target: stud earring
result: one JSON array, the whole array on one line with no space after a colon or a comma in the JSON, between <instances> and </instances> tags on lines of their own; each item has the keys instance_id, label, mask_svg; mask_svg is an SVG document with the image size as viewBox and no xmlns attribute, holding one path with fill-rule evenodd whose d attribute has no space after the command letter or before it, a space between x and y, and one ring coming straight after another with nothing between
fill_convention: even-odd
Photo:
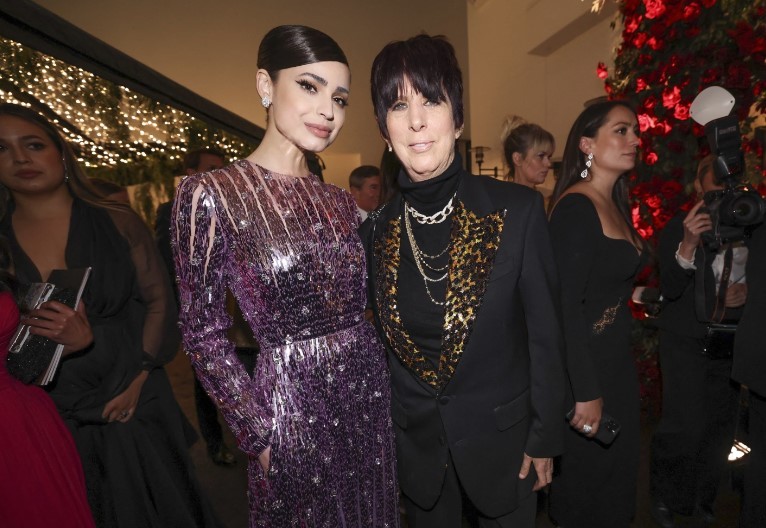
<instances>
[{"instance_id":1,"label":"stud earring","mask_svg":"<svg viewBox=\"0 0 766 528\"><path fill-rule=\"evenodd\" d=\"M580 178L584 179L588 177L588 170L592 165L592 161L594 157L592 151L590 154L589 152L587 159L585 163L586 168L580 173Z\"/></svg>"},{"instance_id":2,"label":"stud earring","mask_svg":"<svg viewBox=\"0 0 766 528\"><path fill-rule=\"evenodd\" d=\"M269 96L267 95L263 97L261 102L263 107L267 109L271 106L271 100Z\"/></svg>"}]
</instances>

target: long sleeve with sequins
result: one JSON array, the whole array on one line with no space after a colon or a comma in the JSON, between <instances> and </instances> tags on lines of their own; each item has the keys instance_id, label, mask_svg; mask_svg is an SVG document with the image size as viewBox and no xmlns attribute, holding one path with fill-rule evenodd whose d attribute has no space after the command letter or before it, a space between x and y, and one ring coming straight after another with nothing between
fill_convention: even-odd
<instances>
[{"instance_id":1,"label":"long sleeve with sequins","mask_svg":"<svg viewBox=\"0 0 766 528\"><path fill-rule=\"evenodd\" d=\"M225 239L220 212L223 206L212 182L204 174L185 178L179 187L173 209L172 236L180 303L179 319L183 337L183 345L202 385L216 403L235 436L241 449L251 455L257 455L268 446L271 430L271 418L263 402L258 401L259 391L235 354L234 345L227 338L227 330L231 325L231 319L226 311L226 287L232 276L230 267L229 240Z\"/></svg>"}]
</instances>

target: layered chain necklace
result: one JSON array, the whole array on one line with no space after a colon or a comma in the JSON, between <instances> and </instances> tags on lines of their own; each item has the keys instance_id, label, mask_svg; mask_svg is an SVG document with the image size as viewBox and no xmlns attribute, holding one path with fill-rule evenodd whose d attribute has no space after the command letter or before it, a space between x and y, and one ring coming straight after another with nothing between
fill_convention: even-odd
<instances>
[{"instance_id":1,"label":"layered chain necklace","mask_svg":"<svg viewBox=\"0 0 766 528\"><path fill-rule=\"evenodd\" d=\"M446 302L440 302L434 299L429 287L429 283L441 282L447 278L449 261L442 266L438 266L435 261L446 253L451 246L451 239L447 244L445 248L436 255L430 255L422 251L415 240L411 225L410 216L422 225L431 225L443 223L454 210L453 202L455 194L442 209L431 215L423 215L417 211L405 201L405 228L412 251L416 266L424 282L426 292L430 300L436 305L445 306ZM443 274L436 278L430 277L427 273Z\"/></svg>"}]
</instances>

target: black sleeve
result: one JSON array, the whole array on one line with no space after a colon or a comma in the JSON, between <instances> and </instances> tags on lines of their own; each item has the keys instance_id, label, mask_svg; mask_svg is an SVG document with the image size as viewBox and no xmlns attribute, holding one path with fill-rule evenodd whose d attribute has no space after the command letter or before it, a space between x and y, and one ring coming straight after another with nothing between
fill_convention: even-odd
<instances>
[{"instance_id":1,"label":"black sleeve","mask_svg":"<svg viewBox=\"0 0 766 528\"><path fill-rule=\"evenodd\" d=\"M588 198L582 194L572 193L562 198L556 205L551 215L550 226L554 255L560 276L562 315L566 349L566 364L575 400L579 402L590 401L601 397L601 391L589 344L589 327L585 317L584 304L599 239L603 234L599 218L595 208Z\"/></svg>"},{"instance_id":2,"label":"black sleeve","mask_svg":"<svg viewBox=\"0 0 766 528\"><path fill-rule=\"evenodd\" d=\"M556 456L563 451L563 424L565 392L563 344L560 320L558 279L541 195L536 193L535 199L531 203L525 233L521 274L519 284L527 326L530 362L530 382L532 414L530 427L524 453L537 458Z\"/></svg>"},{"instance_id":3,"label":"black sleeve","mask_svg":"<svg viewBox=\"0 0 766 528\"><path fill-rule=\"evenodd\" d=\"M664 298L668 301L673 301L681 297L694 279L694 269L682 269L675 256L683 236L683 217L677 216L668 222L660 235L658 252L660 277L660 290Z\"/></svg>"}]
</instances>

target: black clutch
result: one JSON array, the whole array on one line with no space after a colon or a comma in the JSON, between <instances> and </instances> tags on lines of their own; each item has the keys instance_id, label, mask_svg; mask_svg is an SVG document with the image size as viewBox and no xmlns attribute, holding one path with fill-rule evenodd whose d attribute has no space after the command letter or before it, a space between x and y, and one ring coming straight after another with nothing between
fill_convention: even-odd
<instances>
[{"instance_id":1,"label":"black clutch","mask_svg":"<svg viewBox=\"0 0 766 528\"><path fill-rule=\"evenodd\" d=\"M608 445L612 443L620 431L620 426L617 421L606 413L602 413L601 419L596 434L593 438L603 444ZM573 407L565 416L567 422L571 421L574 415L575 410ZM578 431L582 434L582 431Z\"/></svg>"}]
</instances>

